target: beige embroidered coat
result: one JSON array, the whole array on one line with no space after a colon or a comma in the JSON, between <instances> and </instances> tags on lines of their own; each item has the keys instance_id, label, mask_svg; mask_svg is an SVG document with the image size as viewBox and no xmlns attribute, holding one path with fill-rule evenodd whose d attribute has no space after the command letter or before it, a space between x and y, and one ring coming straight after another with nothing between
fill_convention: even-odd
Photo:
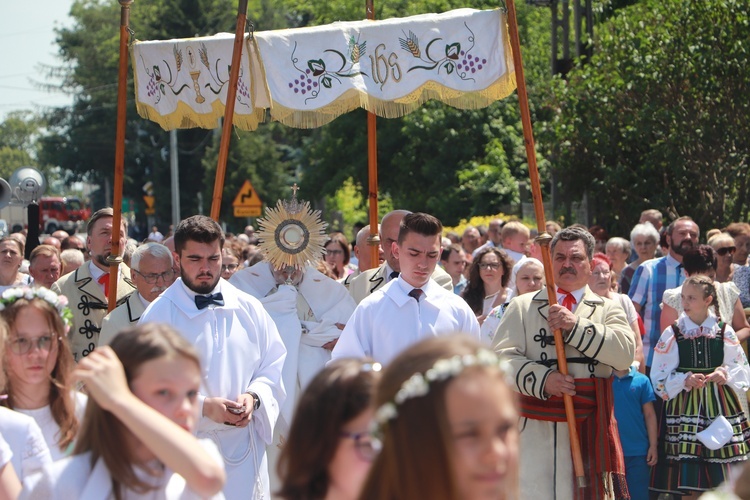
<instances>
[{"instance_id":1,"label":"beige embroidered coat","mask_svg":"<svg viewBox=\"0 0 750 500\"><path fill-rule=\"evenodd\" d=\"M74 271L65 275L52 285L52 290L68 298L70 308L73 314L73 323L68 333L74 358L77 362L94 350L98 344L102 321L108 310L107 300L101 287L92 277L88 261ZM122 263L117 292L117 305L122 304L128 296L135 290L135 286L130 279L130 269Z\"/></svg>"}]
</instances>

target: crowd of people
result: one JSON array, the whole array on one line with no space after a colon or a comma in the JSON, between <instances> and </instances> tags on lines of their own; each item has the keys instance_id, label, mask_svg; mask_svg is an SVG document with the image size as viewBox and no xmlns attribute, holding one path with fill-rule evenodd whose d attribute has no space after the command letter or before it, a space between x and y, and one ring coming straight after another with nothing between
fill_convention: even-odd
<instances>
[{"instance_id":1,"label":"crowd of people","mask_svg":"<svg viewBox=\"0 0 750 500\"><path fill-rule=\"evenodd\" d=\"M717 489L741 499L750 486L750 473L743 466L750 451L747 395L750 372L743 344L750 334L745 308L750 306L750 224L738 223L710 231L702 245L698 225L688 216L663 224L662 213L646 209L628 237L608 237L604 228L546 222L543 238L519 221L495 219L486 227L467 227L461 235L446 231L434 215L397 209L385 215L376 230L359 226L350 243L342 231L312 236L299 217L279 223L275 232L248 226L241 235L226 234L218 223L205 216L189 216L163 235L156 226L141 244L127 238L127 224L113 228L113 211L105 207L90 216L84 237L57 232L30 243L20 232L0 239L0 498L97 498L470 499L646 499L664 495L692 497ZM567 415L572 400L583 477L576 477ZM118 240L123 263L118 266L117 289L110 291L113 239ZM319 235L321 244L308 255L305 245ZM557 357L564 351L566 370Z\"/></svg>"}]
</instances>

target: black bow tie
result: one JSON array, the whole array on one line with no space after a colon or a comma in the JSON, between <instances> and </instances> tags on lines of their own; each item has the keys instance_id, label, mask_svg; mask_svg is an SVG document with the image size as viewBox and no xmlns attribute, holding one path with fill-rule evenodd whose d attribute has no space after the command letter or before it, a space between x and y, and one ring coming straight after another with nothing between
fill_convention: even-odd
<instances>
[{"instance_id":1,"label":"black bow tie","mask_svg":"<svg viewBox=\"0 0 750 500\"><path fill-rule=\"evenodd\" d=\"M212 294L204 296L202 295L195 295L195 303L198 309L200 310L204 309L210 305L210 304L214 304L218 306L224 306L223 294L219 293Z\"/></svg>"}]
</instances>

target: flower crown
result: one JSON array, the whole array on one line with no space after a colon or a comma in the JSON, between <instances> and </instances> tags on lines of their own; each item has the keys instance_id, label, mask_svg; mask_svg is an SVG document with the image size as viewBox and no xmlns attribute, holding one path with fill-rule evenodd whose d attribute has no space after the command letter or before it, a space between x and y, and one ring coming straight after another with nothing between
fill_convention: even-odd
<instances>
[{"instance_id":1,"label":"flower crown","mask_svg":"<svg viewBox=\"0 0 750 500\"><path fill-rule=\"evenodd\" d=\"M484 367L498 367L502 373L508 373L508 363L506 359L500 358L492 351L485 349L480 349L474 354L458 355L436 361L433 366L424 373L416 373L402 383L393 400L383 404L375 411L374 422L376 429L381 429L388 421L398 417L397 407L410 399L424 396L428 394L431 383L442 382L457 376L467 368L479 366Z\"/></svg>"},{"instance_id":2,"label":"flower crown","mask_svg":"<svg viewBox=\"0 0 750 500\"><path fill-rule=\"evenodd\" d=\"M35 298L39 298L50 304L55 308L62 319L65 326L69 328L72 324L73 316L71 311L68 307L68 301L66 297L62 295L58 295L54 292L46 288L42 287L35 288L24 286L22 287L16 287L7 289L0 294L0 312L4 309L20 299L31 300Z\"/></svg>"}]
</instances>

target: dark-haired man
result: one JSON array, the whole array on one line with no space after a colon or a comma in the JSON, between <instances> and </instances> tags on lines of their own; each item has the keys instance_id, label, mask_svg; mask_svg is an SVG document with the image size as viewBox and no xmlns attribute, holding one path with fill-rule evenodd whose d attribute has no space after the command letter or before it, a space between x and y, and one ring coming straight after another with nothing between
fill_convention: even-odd
<instances>
[{"instance_id":1,"label":"dark-haired man","mask_svg":"<svg viewBox=\"0 0 750 500\"><path fill-rule=\"evenodd\" d=\"M175 232L174 239L181 276L149 306L139 322L163 322L174 326L200 353L203 382L200 396L201 416L197 431L199 437L210 437L216 441L225 461L227 480L224 493L227 498L270 498L266 446L272 442L273 429L285 396L281 377L286 351L273 321L258 300L239 290L221 278L222 250L224 235L219 225L209 217L194 216L180 222Z\"/></svg>"},{"instance_id":2,"label":"dark-haired man","mask_svg":"<svg viewBox=\"0 0 750 500\"><path fill-rule=\"evenodd\" d=\"M343 283L348 289L350 294L354 299L356 303L360 303L364 298L373 293L397 277L400 271L400 262L392 250L398 238L401 222L405 216L412 212L404 210L394 210L382 217L379 233L385 262L376 268L363 271L354 278ZM446 290L453 290L452 280L443 269L436 267L431 278Z\"/></svg>"},{"instance_id":3,"label":"dark-haired man","mask_svg":"<svg viewBox=\"0 0 750 500\"><path fill-rule=\"evenodd\" d=\"M370 357L382 363L387 363L404 349L424 338L461 332L479 338L479 326L474 314L464 300L430 279L440 258L442 225L439 220L429 214L413 213L403 217L393 251L400 264L400 274L379 290L362 300L345 327L333 352L333 358L356 357Z\"/></svg>"}]
</instances>

